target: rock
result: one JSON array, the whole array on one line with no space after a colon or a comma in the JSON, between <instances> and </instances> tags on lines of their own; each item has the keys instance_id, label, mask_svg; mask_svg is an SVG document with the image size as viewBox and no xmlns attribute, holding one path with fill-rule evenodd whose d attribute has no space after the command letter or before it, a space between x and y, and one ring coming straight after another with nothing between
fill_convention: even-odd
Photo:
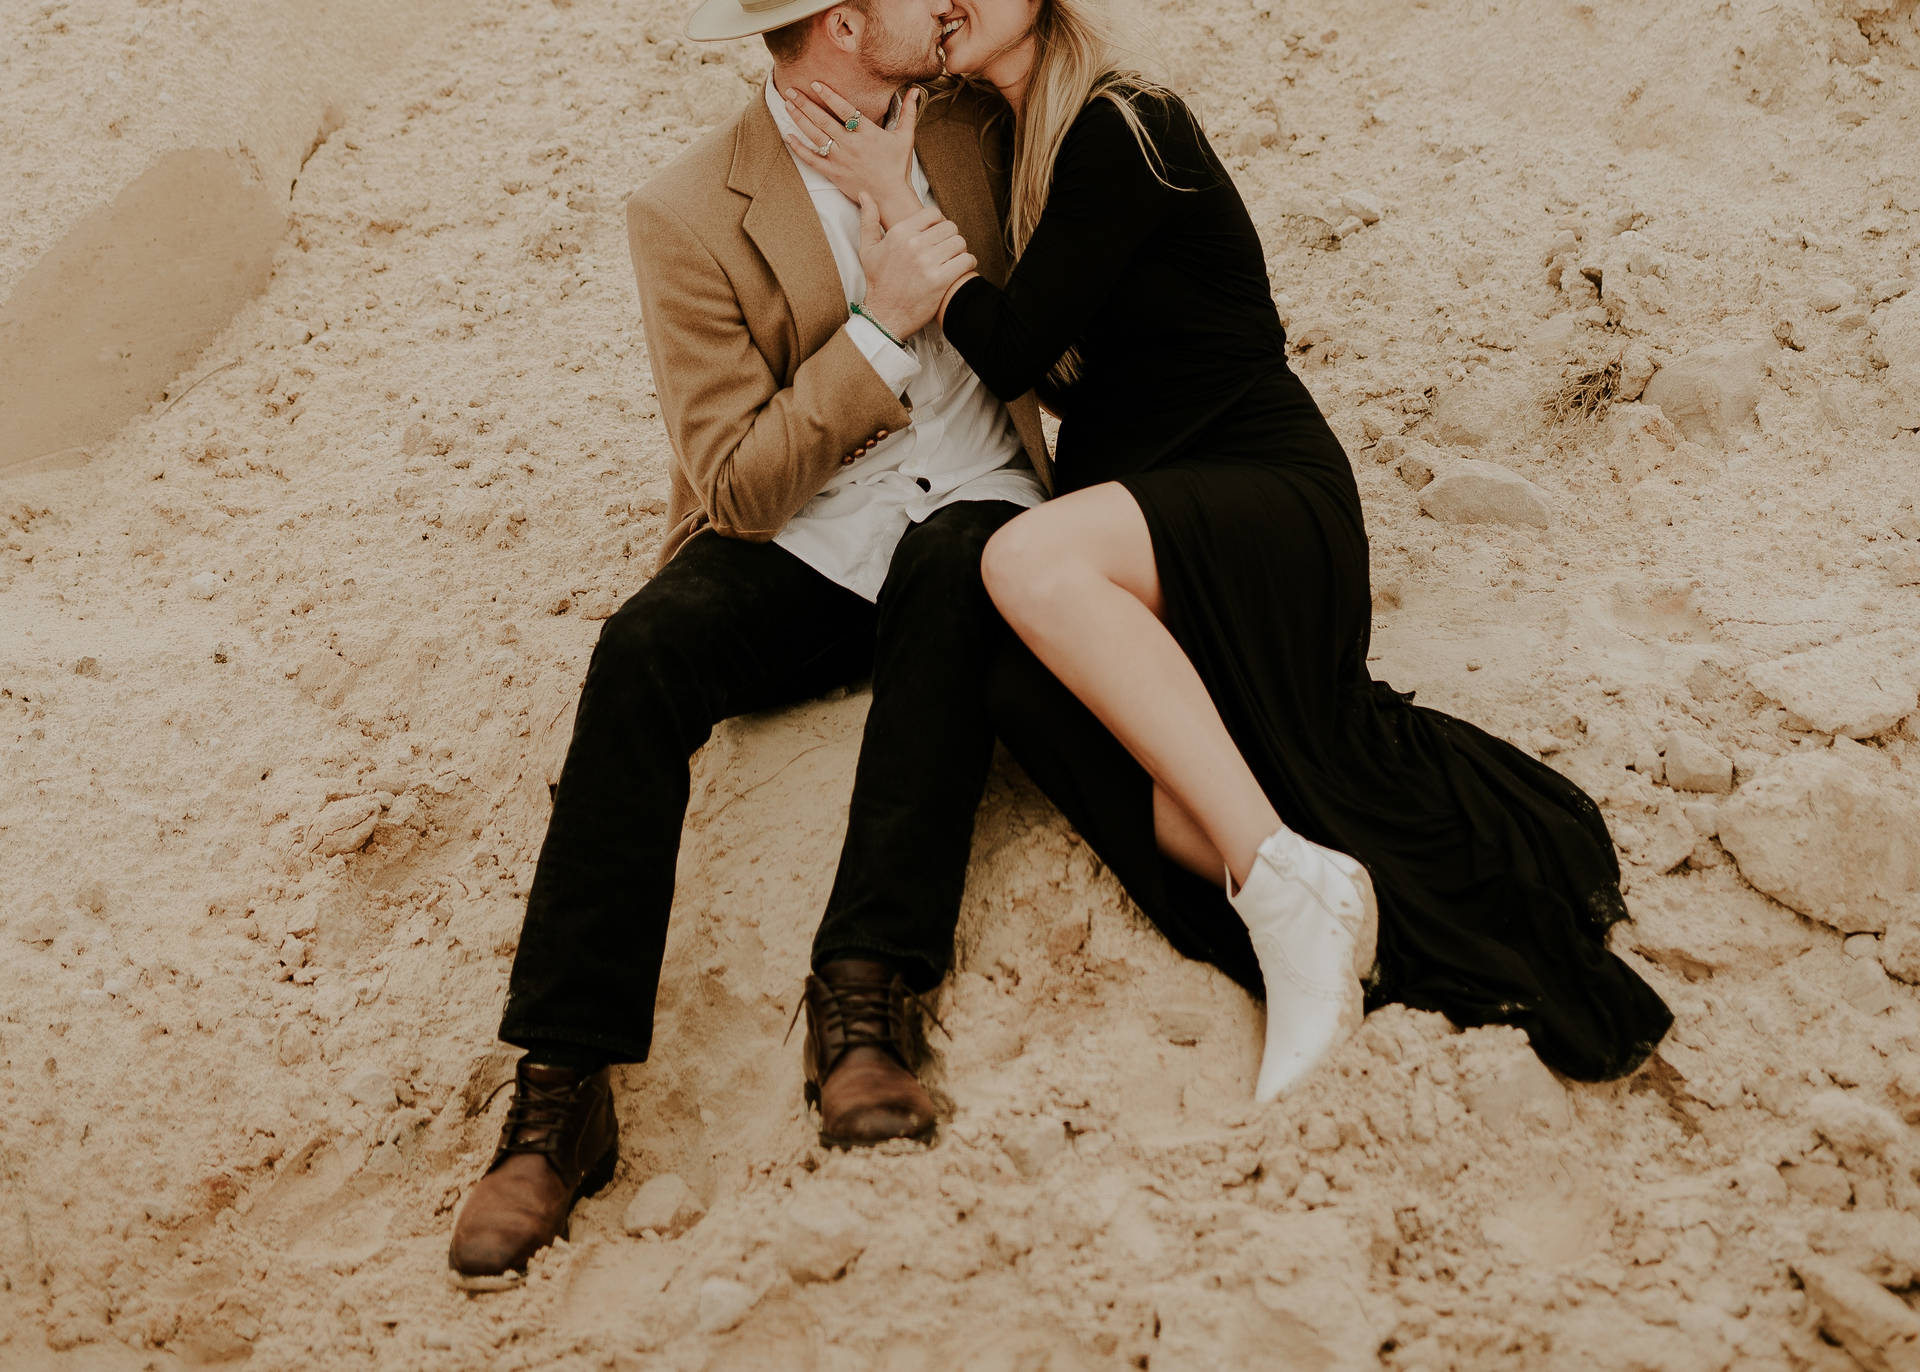
<instances>
[{"instance_id":1,"label":"rock","mask_svg":"<svg viewBox=\"0 0 1920 1372\"><path fill-rule=\"evenodd\" d=\"M1309 1152L1330 1152L1340 1148L1341 1138L1338 1124L1332 1116L1323 1112L1310 1117L1305 1123L1303 1131L1303 1144Z\"/></svg>"},{"instance_id":2,"label":"rock","mask_svg":"<svg viewBox=\"0 0 1920 1372\"><path fill-rule=\"evenodd\" d=\"M1864 933L1847 936L1843 942L1843 952L1848 956L1854 958L1870 958L1878 960L1879 952L1879 939L1873 934Z\"/></svg>"},{"instance_id":3,"label":"rock","mask_svg":"<svg viewBox=\"0 0 1920 1372\"><path fill-rule=\"evenodd\" d=\"M1544 492L1527 479L1497 464L1473 459L1463 459L1452 464L1420 492L1420 508L1431 517L1446 523L1494 523L1547 528L1553 513Z\"/></svg>"},{"instance_id":4,"label":"rock","mask_svg":"<svg viewBox=\"0 0 1920 1372\"><path fill-rule=\"evenodd\" d=\"M1340 205L1350 215L1359 219L1363 225L1372 225L1380 221L1384 212L1380 202L1367 191L1351 191L1341 196Z\"/></svg>"},{"instance_id":5,"label":"rock","mask_svg":"<svg viewBox=\"0 0 1920 1372\"><path fill-rule=\"evenodd\" d=\"M1710 745L1689 735L1676 732L1668 735L1664 752L1666 785L1676 790L1705 794L1730 794L1733 789L1733 762Z\"/></svg>"},{"instance_id":6,"label":"rock","mask_svg":"<svg viewBox=\"0 0 1920 1372\"><path fill-rule=\"evenodd\" d=\"M1899 419L1904 426L1920 422L1920 382L1920 291L1904 295L1876 311L1874 317L1876 344L1886 361L1884 380L1900 410Z\"/></svg>"},{"instance_id":7,"label":"rock","mask_svg":"<svg viewBox=\"0 0 1920 1372\"><path fill-rule=\"evenodd\" d=\"M1866 1276L1839 1261L1825 1258L1805 1258L1792 1265L1809 1299L1819 1313L1821 1330L1843 1347L1868 1372L1920 1372L1920 1318L1904 1301Z\"/></svg>"},{"instance_id":8,"label":"rock","mask_svg":"<svg viewBox=\"0 0 1920 1372\"><path fill-rule=\"evenodd\" d=\"M1718 807L1712 802L1702 801L1682 802L1681 810L1701 838L1711 838L1717 836L1718 828Z\"/></svg>"},{"instance_id":9,"label":"rock","mask_svg":"<svg viewBox=\"0 0 1920 1372\"><path fill-rule=\"evenodd\" d=\"M290 970L296 970L306 965L309 950L303 939L292 933L284 935L276 951L276 955L281 964Z\"/></svg>"},{"instance_id":10,"label":"rock","mask_svg":"<svg viewBox=\"0 0 1920 1372\"><path fill-rule=\"evenodd\" d=\"M356 1103L367 1105L377 1110L390 1108L398 1104L398 1099L391 1077L386 1071L373 1067L368 1067L353 1075L346 1083L345 1088L350 1099Z\"/></svg>"},{"instance_id":11,"label":"rock","mask_svg":"<svg viewBox=\"0 0 1920 1372\"><path fill-rule=\"evenodd\" d=\"M1911 914L1905 919L1891 923L1880 945L1879 955L1882 965L1891 975L1908 984L1920 985L1920 914Z\"/></svg>"},{"instance_id":12,"label":"rock","mask_svg":"<svg viewBox=\"0 0 1920 1372\"><path fill-rule=\"evenodd\" d=\"M1816 1132L1845 1157L1883 1157L1907 1139L1907 1127L1890 1111L1845 1090L1829 1089L1817 1092L1806 1101L1803 1113Z\"/></svg>"},{"instance_id":13,"label":"rock","mask_svg":"<svg viewBox=\"0 0 1920 1372\"><path fill-rule=\"evenodd\" d=\"M1816 731L1867 739L1890 730L1920 705L1920 642L1904 631L1890 630L1860 636L1747 668L1748 682Z\"/></svg>"},{"instance_id":14,"label":"rock","mask_svg":"<svg viewBox=\"0 0 1920 1372\"><path fill-rule=\"evenodd\" d=\"M380 805L372 795L340 798L327 805L307 828L307 847L323 857L357 851L371 836L380 814Z\"/></svg>"},{"instance_id":15,"label":"rock","mask_svg":"<svg viewBox=\"0 0 1920 1372\"><path fill-rule=\"evenodd\" d=\"M1065 1129L1060 1120L1046 1117L1029 1117L1018 1120L1007 1128L1001 1144L1022 1176L1029 1178L1037 1176L1067 1145Z\"/></svg>"},{"instance_id":16,"label":"rock","mask_svg":"<svg viewBox=\"0 0 1920 1372\"><path fill-rule=\"evenodd\" d=\"M1664 365L1647 384L1641 400L1659 407L1684 436L1696 442L1727 442L1755 418L1762 379L1777 347L1774 343L1723 343L1703 348Z\"/></svg>"},{"instance_id":17,"label":"rock","mask_svg":"<svg viewBox=\"0 0 1920 1372\"><path fill-rule=\"evenodd\" d=\"M1660 873L1671 871L1690 858L1698 842L1698 834L1677 803L1669 801L1653 815L1645 817L1635 829L1636 841L1630 845L1631 858L1636 864Z\"/></svg>"},{"instance_id":18,"label":"rock","mask_svg":"<svg viewBox=\"0 0 1920 1372\"><path fill-rule=\"evenodd\" d=\"M1858 293L1850 283L1836 279L1828 279L1814 284L1808 295L1808 304L1814 310L1823 313L1831 313L1851 303Z\"/></svg>"},{"instance_id":19,"label":"rock","mask_svg":"<svg viewBox=\"0 0 1920 1372\"><path fill-rule=\"evenodd\" d=\"M1571 1120L1571 1108L1564 1085L1530 1052L1521 1051L1499 1058L1489 1070L1464 1080L1460 1091L1468 1110L1497 1130L1505 1133L1518 1122L1564 1128Z\"/></svg>"},{"instance_id":20,"label":"rock","mask_svg":"<svg viewBox=\"0 0 1920 1372\"><path fill-rule=\"evenodd\" d=\"M1281 131L1277 122L1269 116L1256 113L1235 131L1231 145L1233 152L1242 156L1251 156L1263 148L1272 146L1280 141Z\"/></svg>"},{"instance_id":21,"label":"rock","mask_svg":"<svg viewBox=\"0 0 1920 1372\"><path fill-rule=\"evenodd\" d=\"M866 1248L865 1223L852 1206L820 1196L800 1196L788 1209L783 1220L777 1250L778 1262L795 1282L827 1282L839 1279Z\"/></svg>"},{"instance_id":22,"label":"rock","mask_svg":"<svg viewBox=\"0 0 1920 1372\"><path fill-rule=\"evenodd\" d=\"M421 807L417 799L411 794L398 795L381 818L384 823L396 827L405 827L413 825L421 816Z\"/></svg>"},{"instance_id":23,"label":"rock","mask_svg":"<svg viewBox=\"0 0 1920 1372\"><path fill-rule=\"evenodd\" d=\"M97 678L101 675L101 669L97 659L91 656L83 656L74 663L72 669L73 674L84 677Z\"/></svg>"},{"instance_id":24,"label":"rock","mask_svg":"<svg viewBox=\"0 0 1920 1372\"><path fill-rule=\"evenodd\" d=\"M1780 1175L1789 1190L1817 1204L1838 1208L1846 1206L1853 1198L1852 1182L1845 1169L1835 1164L1826 1162L1783 1163L1779 1169Z\"/></svg>"},{"instance_id":25,"label":"rock","mask_svg":"<svg viewBox=\"0 0 1920 1372\"><path fill-rule=\"evenodd\" d=\"M1356 216L1349 215L1344 217L1334 226L1333 233L1335 237L1343 240L1361 231L1364 227L1363 221Z\"/></svg>"},{"instance_id":26,"label":"rock","mask_svg":"<svg viewBox=\"0 0 1920 1372\"><path fill-rule=\"evenodd\" d=\"M188 589L195 597L206 600L211 600L220 592L223 584L219 575L209 571L203 571L192 576L188 582Z\"/></svg>"},{"instance_id":27,"label":"rock","mask_svg":"<svg viewBox=\"0 0 1920 1372\"><path fill-rule=\"evenodd\" d=\"M1644 345L1636 342L1627 345L1621 356L1622 373L1616 400L1625 403L1638 401L1658 369L1650 350Z\"/></svg>"},{"instance_id":28,"label":"rock","mask_svg":"<svg viewBox=\"0 0 1920 1372\"><path fill-rule=\"evenodd\" d=\"M1904 919L1912 919L1920 902L1920 802L1896 787L1892 778L1830 751L1802 752L1774 761L1719 808L1718 837L1751 885L1787 906L1846 933L1879 932Z\"/></svg>"},{"instance_id":29,"label":"rock","mask_svg":"<svg viewBox=\"0 0 1920 1372\"><path fill-rule=\"evenodd\" d=\"M1490 376L1440 388L1429 415L1435 437L1441 442L1472 448L1483 448L1518 429L1522 417L1537 406L1525 382L1516 377Z\"/></svg>"},{"instance_id":30,"label":"rock","mask_svg":"<svg viewBox=\"0 0 1920 1372\"><path fill-rule=\"evenodd\" d=\"M741 1282L721 1277L711 1277L700 1284L696 1299L696 1321L699 1332L706 1334L723 1333L736 1327L756 1303L757 1297L753 1290Z\"/></svg>"},{"instance_id":31,"label":"rock","mask_svg":"<svg viewBox=\"0 0 1920 1372\"><path fill-rule=\"evenodd\" d=\"M1395 466L1395 471L1406 484L1416 490L1425 488L1434 479L1434 470L1427 460L1419 454L1410 452L1399 459Z\"/></svg>"},{"instance_id":32,"label":"rock","mask_svg":"<svg viewBox=\"0 0 1920 1372\"><path fill-rule=\"evenodd\" d=\"M1843 970L1841 997L1858 1012L1869 1016L1878 1015L1890 1009L1894 1003L1894 994L1886 971L1877 959L1870 957L1862 959L1850 959Z\"/></svg>"},{"instance_id":33,"label":"rock","mask_svg":"<svg viewBox=\"0 0 1920 1372\"><path fill-rule=\"evenodd\" d=\"M667 1238L678 1237L704 1216L706 1210L697 1196L683 1179L673 1172L653 1176L638 1189L623 1215L623 1228L631 1235L654 1233Z\"/></svg>"},{"instance_id":34,"label":"rock","mask_svg":"<svg viewBox=\"0 0 1920 1372\"><path fill-rule=\"evenodd\" d=\"M1331 1197L1331 1186L1327 1176L1316 1170L1311 1170L1306 1172L1294 1190L1294 1197L1310 1207L1324 1205Z\"/></svg>"}]
</instances>

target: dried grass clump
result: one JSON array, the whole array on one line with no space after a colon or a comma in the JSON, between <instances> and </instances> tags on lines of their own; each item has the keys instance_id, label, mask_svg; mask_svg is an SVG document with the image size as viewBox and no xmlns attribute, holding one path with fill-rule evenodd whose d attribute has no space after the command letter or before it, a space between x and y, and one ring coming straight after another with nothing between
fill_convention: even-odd
<instances>
[{"instance_id":1,"label":"dried grass clump","mask_svg":"<svg viewBox=\"0 0 1920 1372\"><path fill-rule=\"evenodd\" d=\"M1621 355L1617 354L1602 365L1581 368L1566 375L1559 387L1546 398L1546 408L1552 420L1561 424L1573 421L1595 420L1605 415L1621 391L1624 371Z\"/></svg>"}]
</instances>

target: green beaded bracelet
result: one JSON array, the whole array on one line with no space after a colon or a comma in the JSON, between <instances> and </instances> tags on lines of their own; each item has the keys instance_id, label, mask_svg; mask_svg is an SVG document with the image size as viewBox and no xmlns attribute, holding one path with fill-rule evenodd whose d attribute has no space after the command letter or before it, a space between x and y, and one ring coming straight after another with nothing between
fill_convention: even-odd
<instances>
[{"instance_id":1,"label":"green beaded bracelet","mask_svg":"<svg viewBox=\"0 0 1920 1372\"><path fill-rule=\"evenodd\" d=\"M863 309L859 302L849 301L848 306L851 315L857 316L865 319L877 329L892 343L897 347L905 351L905 344L875 318Z\"/></svg>"}]
</instances>

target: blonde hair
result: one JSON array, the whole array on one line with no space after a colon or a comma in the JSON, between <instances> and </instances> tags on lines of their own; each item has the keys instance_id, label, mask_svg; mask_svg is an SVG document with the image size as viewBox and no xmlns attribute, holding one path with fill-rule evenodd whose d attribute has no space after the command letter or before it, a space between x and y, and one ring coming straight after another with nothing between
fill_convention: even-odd
<instances>
[{"instance_id":1,"label":"blonde hair","mask_svg":"<svg viewBox=\"0 0 1920 1372\"><path fill-rule=\"evenodd\" d=\"M1158 180L1170 185L1164 161L1132 98L1142 94L1172 99L1172 91L1120 62L1121 47L1110 21L1087 0L1042 0L1034 22L1035 55L1021 114L1015 123L1006 239L1011 258L1017 261L1031 239L1047 203L1060 150L1073 123L1092 101L1105 99L1117 108ZM1079 376L1081 360L1078 347L1071 347L1046 374L1056 386L1066 386ZM994 89L979 77L966 77L965 84Z\"/></svg>"}]
</instances>

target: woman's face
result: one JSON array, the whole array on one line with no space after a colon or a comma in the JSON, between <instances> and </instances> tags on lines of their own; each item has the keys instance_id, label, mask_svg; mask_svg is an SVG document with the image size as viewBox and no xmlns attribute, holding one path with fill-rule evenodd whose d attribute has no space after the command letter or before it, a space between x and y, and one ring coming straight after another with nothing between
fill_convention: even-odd
<instances>
[{"instance_id":1,"label":"woman's face","mask_svg":"<svg viewBox=\"0 0 1920 1372\"><path fill-rule=\"evenodd\" d=\"M1004 56L1020 48L1032 32L1041 0L953 0L947 11L943 46L946 72L955 75L982 74Z\"/></svg>"}]
</instances>

